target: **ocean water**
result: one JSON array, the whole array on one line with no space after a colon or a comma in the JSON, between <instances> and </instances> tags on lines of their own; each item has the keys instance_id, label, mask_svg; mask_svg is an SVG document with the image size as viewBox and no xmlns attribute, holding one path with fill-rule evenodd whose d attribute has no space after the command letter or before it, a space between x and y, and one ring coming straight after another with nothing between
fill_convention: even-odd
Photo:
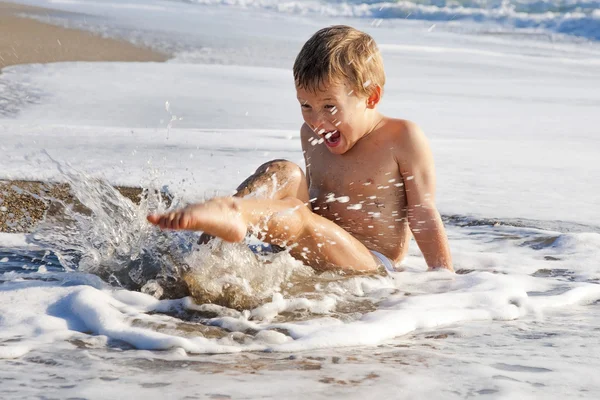
<instances>
[{"instance_id":1,"label":"ocean water","mask_svg":"<svg viewBox=\"0 0 600 400\"><path fill-rule=\"evenodd\" d=\"M407 19L440 22L473 22L479 24L475 29L485 32L496 31L505 32L515 28L528 30L532 33L545 34L567 34L594 40L600 39L600 5L597 0L463 0L379 1L351 0L347 1L333 0L283 1L273 0L191 0L192 3L204 5L234 5L239 7L259 9L291 14L322 15L333 17L374 18L373 25L377 26L385 20L394 19Z\"/></svg>"},{"instance_id":2,"label":"ocean water","mask_svg":"<svg viewBox=\"0 0 600 400\"><path fill-rule=\"evenodd\" d=\"M68 181L87 211L66 207L30 235L0 234L0 389L2 398L307 398L543 398L597 398L600 388L597 378L600 322L600 192L598 188L600 49L593 34L598 17L594 2L448 2L414 3L229 1L197 2L135 0L130 2L52 0L23 2L57 9L42 20L90 30L173 52L168 63L63 63L6 67L0 76L0 178ZM258 255L244 245L197 245L196 233L160 233L144 223L146 212L228 193L260 164L276 157L303 163L298 137L301 120L292 84L291 65L300 46L316 29L335 23L348 23L370 32L381 46L388 78L381 111L418 122L428 135L435 155L438 180L438 205L446 224L457 273L429 272L414 242L401 272L389 276L345 277L317 274L285 253ZM149 189L139 206L120 196L109 184L142 186ZM170 204L156 194L156 189L170 194ZM582 28L566 31L567 20ZM189 288L192 296L182 296L182 288Z\"/></svg>"},{"instance_id":3,"label":"ocean water","mask_svg":"<svg viewBox=\"0 0 600 400\"><path fill-rule=\"evenodd\" d=\"M169 0L194 5L245 9L311 17L323 16L330 18L348 17L352 18L371 19L371 24L375 26L397 20L430 21L456 31L475 31L482 34L497 33L513 33L516 29L523 33L552 39L558 35L568 35L585 39L600 40L600 7L597 0L427 0L405 1L353 0L303 0L299 1L277 0ZM174 7L162 3L137 0L123 4L115 2L108 2L113 7L120 10L127 9L142 9L154 11ZM53 1L53 4L68 5L91 2L79 1ZM100 2L95 2L91 7L97 7Z\"/></svg>"}]
</instances>

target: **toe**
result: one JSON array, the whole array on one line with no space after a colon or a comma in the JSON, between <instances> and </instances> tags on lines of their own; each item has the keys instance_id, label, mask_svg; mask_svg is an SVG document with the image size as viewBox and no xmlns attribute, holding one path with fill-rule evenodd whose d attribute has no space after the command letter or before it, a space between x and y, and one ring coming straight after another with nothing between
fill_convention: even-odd
<instances>
[{"instance_id":1,"label":"toe","mask_svg":"<svg viewBox=\"0 0 600 400\"><path fill-rule=\"evenodd\" d=\"M160 217L158 214L150 214L148 215L147 216L147 220L151 223L155 225L156 225L159 223Z\"/></svg>"}]
</instances>

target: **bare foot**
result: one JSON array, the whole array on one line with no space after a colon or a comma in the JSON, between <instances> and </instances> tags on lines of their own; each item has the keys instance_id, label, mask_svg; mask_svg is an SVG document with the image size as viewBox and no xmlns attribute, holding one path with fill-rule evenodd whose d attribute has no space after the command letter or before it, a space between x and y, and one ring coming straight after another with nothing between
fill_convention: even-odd
<instances>
[{"instance_id":1,"label":"bare foot","mask_svg":"<svg viewBox=\"0 0 600 400\"><path fill-rule=\"evenodd\" d=\"M204 203L194 204L181 209L164 214L152 214L147 216L148 221L153 224L158 226L162 229L185 230L202 231L208 234L219 237L224 240L230 242L239 242L244 239L247 231L247 227L242 215L236 199L230 198L216 198Z\"/></svg>"}]
</instances>

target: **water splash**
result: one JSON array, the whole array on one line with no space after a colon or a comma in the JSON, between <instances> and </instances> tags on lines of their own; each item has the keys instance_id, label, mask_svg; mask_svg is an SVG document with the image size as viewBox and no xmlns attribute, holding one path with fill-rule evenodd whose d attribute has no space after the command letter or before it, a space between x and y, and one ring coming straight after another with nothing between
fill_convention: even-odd
<instances>
[{"instance_id":1,"label":"water splash","mask_svg":"<svg viewBox=\"0 0 600 400\"><path fill-rule=\"evenodd\" d=\"M157 190L144 189L140 195L139 204L135 204L106 182L57 163L63 179L68 183L75 201L70 203L53 198L43 199L50 204L45 220L39 224L29 237L29 241L55 252L65 270L87 272L96 274L115 286L138 290L153 279L161 282L164 289L169 288L170 296L186 293L184 289L175 284L187 266L181 261L183 254L190 249L191 234L184 232L166 234L150 227L145 217L150 210L163 211L167 210L169 203L173 208L180 202L171 196L162 194ZM158 297L165 294L163 290Z\"/></svg>"},{"instance_id":2,"label":"water splash","mask_svg":"<svg viewBox=\"0 0 600 400\"><path fill-rule=\"evenodd\" d=\"M147 223L146 216L151 212L164 212L183 205L180 199L163 191L143 189L137 204L124 196L108 183L68 166L55 162L64 181L69 184L75 202L70 203L54 198L41 199L50 204L45 218L28 237L28 241L53 252L67 271L77 271L95 274L114 286L145 292L159 298L179 298L191 294L199 304L212 303L236 309L251 309L271 299L274 293L279 293L289 285L291 279L313 275L312 269L295 260L286 251L279 254L259 254L244 244L227 244L215 238L206 245L198 244L200 232L175 231L161 231Z\"/></svg>"},{"instance_id":3,"label":"water splash","mask_svg":"<svg viewBox=\"0 0 600 400\"><path fill-rule=\"evenodd\" d=\"M293 286L294 282L314 275L313 269L294 259L286 252L266 254L258 254L243 243L234 244L223 242L219 240L212 240L207 246L198 246L197 250L186 257L186 261L191 269L186 273L185 280L192 295L196 300L202 303L213 303L237 309L252 309L271 299L273 295Z\"/></svg>"}]
</instances>

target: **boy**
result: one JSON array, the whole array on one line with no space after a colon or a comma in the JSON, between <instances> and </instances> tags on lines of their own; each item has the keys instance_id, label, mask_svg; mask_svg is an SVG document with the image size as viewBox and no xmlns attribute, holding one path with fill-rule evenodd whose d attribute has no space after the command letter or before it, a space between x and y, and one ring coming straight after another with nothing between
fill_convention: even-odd
<instances>
[{"instance_id":1,"label":"boy","mask_svg":"<svg viewBox=\"0 0 600 400\"><path fill-rule=\"evenodd\" d=\"M453 269L445 231L434 201L435 180L432 156L424 135L416 125L408 121L390 118L379 113L376 107L382 96L385 79L382 59L374 41L369 35L347 26L335 26L319 30L306 42L296 59L293 70L297 94L305 124L301 127L301 139L306 165L306 176L298 165L284 160L275 160L263 165L239 187L235 197L217 198L161 215L148 215L148 221L165 229L198 230L230 242L243 241L250 227L257 227L265 233L261 240L275 245L288 246L291 255L318 270L339 270L345 272L374 272L382 266L391 271L405 257L412 231L430 269L439 268Z\"/></svg>"}]
</instances>

